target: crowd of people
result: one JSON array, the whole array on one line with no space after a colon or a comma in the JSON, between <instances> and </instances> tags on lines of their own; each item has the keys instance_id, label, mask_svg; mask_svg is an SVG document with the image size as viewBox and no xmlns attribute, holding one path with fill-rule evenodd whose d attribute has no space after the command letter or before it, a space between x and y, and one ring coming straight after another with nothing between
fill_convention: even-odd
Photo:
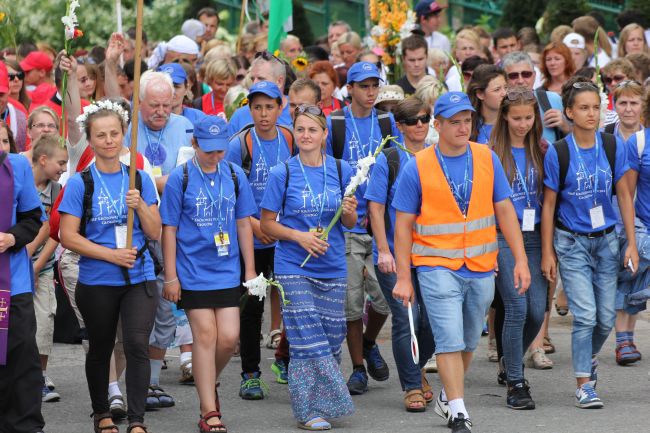
<instances>
[{"instance_id":1,"label":"crowd of people","mask_svg":"<svg viewBox=\"0 0 650 433\"><path fill-rule=\"evenodd\" d=\"M577 408L603 408L598 385L598 355L614 353L618 364L627 365L642 359L633 339L637 314L645 309L649 292L650 158L650 33L639 12L625 11L618 16L619 35L606 34L596 13L555 28L544 46L534 28L500 28L490 34L480 27L464 26L450 39L440 31L443 7L433 0L421 0L414 6L419 28L400 41L403 77L383 65L382 54L342 21L333 22L317 45L304 47L297 36L287 35L276 54L267 51L267 22L250 22L234 46L215 38L220 15L205 7L169 41L143 44L139 94L134 94L135 30L113 34L105 45L68 54L28 42L3 50L0 65L0 254L0 432L43 433L42 403L64 400L47 372L57 309L55 282L64 290L81 329L94 432L118 433L117 420L128 418L127 433L146 433L145 410L175 406L175 399L159 385L167 349L180 349L180 382L197 386L200 433L226 432L218 390L224 368L234 356L241 357L240 398L253 401L269 397L261 366L261 345L276 351L269 377L288 388L293 414L301 430L330 430L330 420L354 413L353 396L367 393L369 380L387 381L391 372L375 341L390 315L393 354L406 412L425 412L429 404L454 433L468 433L473 424L464 400L465 378L482 334L489 334L489 360L497 363L496 382L507 387L506 407L518 410L536 409L524 368L550 369L555 348L547 330L552 302L560 315L573 314L571 348ZM254 296L245 288L260 278L269 285L270 329L263 331L264 297ZM346 341L353 373L345 380L339 366ZM434 391L426 377L438 371L443 388ZM613 327L617 346L604 347ZM355 189L349 186L367 174L369 178ZM418 341L419 357L413 355L413 337ZM135 179L128 178L134 161Z\"/></svg>"}]
</instances>

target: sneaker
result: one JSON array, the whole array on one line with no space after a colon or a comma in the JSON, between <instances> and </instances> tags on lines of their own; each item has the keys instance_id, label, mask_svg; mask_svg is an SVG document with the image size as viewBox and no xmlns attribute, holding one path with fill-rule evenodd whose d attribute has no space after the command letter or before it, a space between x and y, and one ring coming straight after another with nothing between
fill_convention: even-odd
<instances>
[{"instance_id":1,"label":"sneaker","mask_svg":"<svg viewBox=\"0 0 650 433\"><path fill-rule=\"evenodd\" d=\"M262 379L260 378L261 374L259 371L254 373L241 373L242 379L240 386L239 396L245 400L259 400L264 399L265 395L268 391L268 387Z\"/></svg>"},{"instance_id":2,"label":"sneaker","mask_svg":"<svg viewBox=\"0 0 650 433\"><path fill-rule=\"evenodd\" d=\"M354 370L347 382L347 385L350 395L360 395L364 393L368 390L368 376L366 372L361 370Z\"/></svg>"},{"instance_id":3,"label":"sneaker","mask_svg":"<svg viewBox=\"0 0 650 433\"><path fill-rule=\"evenodd\" d=\"M521 381L508 386L506 403L507 407L517 410L530 410L535 409L535 404L530 394L530 389L528 385L525 381Z\"/></svg>"},{"instance_id":4,"label":"sneaker","mask_svg":"<svg viewBox=\"0 0 650 433\"><path fill-rule=\"evenodd\" d=\"M45 386L49 388L52 392L55 388L55 386L53 382L49 377L50 376L44 376L44 380Z\"/></svg>"},{"instance_id":5,"label":"sneaker","mask_svg":"<svg viewBox=\"0 0 650 433\"><path fill-rule=\"evenodd\" d=\"M288 377L287 364L282 360L275 360L271 366L271 371L275 374L276 378L276 382L280 384L288 384Z\"/></svg>"},{"instance_id":6,"label":"sneaker","mask_svg":"<svg viewBox=\"0 0 650 433\"><path fill-rule=\"evenodd\" d=\"M109 408L111 415L114 420L126 418L127 415L126 406L122 395L115 395L109 398Z\"/></svg>"},{"instance_id":7,"label":"sneaker","mask_svg":"<svg viewBox=\"0 0 650 433\"><path fill-rule=\"evenodd\" d=\"M596 389L598 376L597 371L599 364L598 359L594 356L593 355L591 363L591 367L590 382L591 382L594 389Z\"/></svg>"},{"instance_id":8,"label":"sneaker","mask_svg":"<svg viewBox=\"0 0 650 433\"><path fill-rule=\"evenodd\" d=\"M388 366L382 356L376 343L372 348L368 349L364 347L363 352L363 357L366 361L368 374L376 381L384 381L388 380L389 376L389 370Z\"/></svg>"},{"instance_id":9,"label":"sneaker","mask_svg":"<svg viewBox=\"0 0 650 433\"><path fill-rule=\"evenodd\" d=\"M434 412L441 417L447 422L447 427L451 427L452 423L452 416L450 408L449 409L448 401L442 399L442 390L436 399L434 408Z\"/></svg>"},{"instance_id":10,"label":"sneaker","mask_svg":"<svg viewBox=\"0 0 650 433\"><path fill-rule=\"evenodd\" d=\"M471 431L472 424L469 418L465 418L464 414L459 413L457 417L452 420L450 427L452 433L470 433Z\"/></svg>"},{"instance_id":11,"label":"sneaker","mask_svg":"<svg viewBox=\"0 0 650 433\"><path fill-rule=\"evenodd\" d=\"M593 409L602 408L604 405L600 398L597 395L592 382L587 382L580 387L576 391L576 406L580 408L587 409Z\"/></svg>"},{"instance_id":12,"label":"sneaker","mask_svg":"<svg viewBox=\"0 0 650 433\"><path fill-rule=\"evenodd\" d=\"M60 395L56 392L52 390L49 389L48 386L44 385L42 389L42 402L56 402L60 400Z\"/></svg>"},{"instance_id":13,"label":"sneaker","mask_svg":"<svg viewBox=\"0 0 650 433\"><path fill-rule=\"evenodd\" d=\"M430 373L434 373L438 372L437 362L436 360L435 353L427 362L424 367L425 372Z\"/></svg>"},{"instance_id":14,"label":"sneaker","mask_svg":"<svg viewBox=\"0 0 650 433\"><path fill-rule=\"evenodd\" d=\"M181 376L179 379L179 383L189 385L194 384L194 379L192 369L192 362L193 361L189 360L184 362L184 363L180 365Z\"/></svg>"}]
</instances>

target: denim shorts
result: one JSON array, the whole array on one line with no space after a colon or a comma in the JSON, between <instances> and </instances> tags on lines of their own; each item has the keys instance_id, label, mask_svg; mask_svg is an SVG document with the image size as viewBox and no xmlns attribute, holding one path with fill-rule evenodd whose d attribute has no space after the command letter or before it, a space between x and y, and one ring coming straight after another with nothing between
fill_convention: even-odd
<instances>
[{"instance_id":1,"label":"denim shorts","mask_svg":"<svg viewBox=\"0 0 650 433\"><path fill-rule=\"evenodd\" d=\"M454 271L437 269L429 271L418 272L421 293L428 315L435 342L435 353L449 353L462 351L473 352L478 346L485 318L494 296L494 276L478 278L468 278L459 276Z\"/></svg>"}]
</instances>

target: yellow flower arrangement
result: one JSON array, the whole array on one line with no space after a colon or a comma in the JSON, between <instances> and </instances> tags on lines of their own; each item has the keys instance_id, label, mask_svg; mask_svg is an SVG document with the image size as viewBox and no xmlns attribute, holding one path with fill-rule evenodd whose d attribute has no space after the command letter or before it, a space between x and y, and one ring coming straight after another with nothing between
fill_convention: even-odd
<instances>
[{"instance_id":1,"label":"yellow flower arrangement","mask_svg":"<svg viewBox=\"0 0 650 433\"><path fill-rule=\"evenodd\" d=\"M308 60L305 56L299 55L299 56L295 58L292 62L293 67L297 72L301 72L305 70L309 65L309 61Z\"/></svg>"},{"instance_id":2,"label":"yellow flower arrangement","mask_svg":"<svg viewBox=\"0 0 650 433\"><path fill-rule=\"evenodd\" d=\"M415 24L415 14L409 7L409 3L405 0L369 0L369 13L373 26L371 32L371 36L376 45L383 51L382 60L384 64L390 66L399 63L398 53L399 53L402 39L409 35Z\"/></svg>"}]
</instances>

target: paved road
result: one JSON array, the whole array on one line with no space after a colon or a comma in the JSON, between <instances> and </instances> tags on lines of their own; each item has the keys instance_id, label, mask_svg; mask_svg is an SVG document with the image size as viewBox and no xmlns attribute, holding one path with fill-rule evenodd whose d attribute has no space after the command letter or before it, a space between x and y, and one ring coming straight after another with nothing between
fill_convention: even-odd
<instances>
[{"instance_id":1,"label":"paved road","mask_svg":"<svg viewBox=\"0 0 650 433\"><path fill-rule=\"evenodd\" d=\"M606 405L603 410L579 410L573 406L574 382L571 377L570 356L570 318L553 317L551 335L559 351L551 356L555 363L553 370L542 371L526 370L537 406L535 411L518 412L505 408L505 388L496 384L496 364L488 362L485 353L487 339L483 338L471 371L467 378L466 403L475 424L474 432L489 433L504 432L513 433L546 432L551 433L650 432L650 361L644 360L632 367L620 367L615 364L613 352L614 340L612 335L600 362L598 390ZM401 393L390 349L389 332L382 332L381 349L391 367L391 378L386 382L371 382L369 393L354 398L356 415L332 423L337 431L382 433L395 432L414 433L449 432L430 407L425 413L412 414L404 412ZM222 377L220 392L224 420L230 432L241 433L263 432L268 433L298 431L292 418L286 386L271 382L270 366L273 352L262 348L263 377L269 381L271 394L266 400L254 402L241 400L238 396L240 361L236 358L231 361ZM61 402L44 404L43 409L48 433L87 433L92 431L89 415L91 411L85 379L82 346L56 344L47 373L53 378L62 397ZM162 373L161 385L176 398L176 407L148 413L145 419L152 433L184 433L197 431L198 403L194 387L177 384L178 368L178 352L169 354L169 369ZM639 320L636 339L640 350L650 359L650 314L646 314ZM437 393L440 386L437 374L431 374L429 379ZM351 369L348 357L341 365L346 378ZM126 431L126 424L121 424L121 432Z\"/></svg>"}]
</instances>

